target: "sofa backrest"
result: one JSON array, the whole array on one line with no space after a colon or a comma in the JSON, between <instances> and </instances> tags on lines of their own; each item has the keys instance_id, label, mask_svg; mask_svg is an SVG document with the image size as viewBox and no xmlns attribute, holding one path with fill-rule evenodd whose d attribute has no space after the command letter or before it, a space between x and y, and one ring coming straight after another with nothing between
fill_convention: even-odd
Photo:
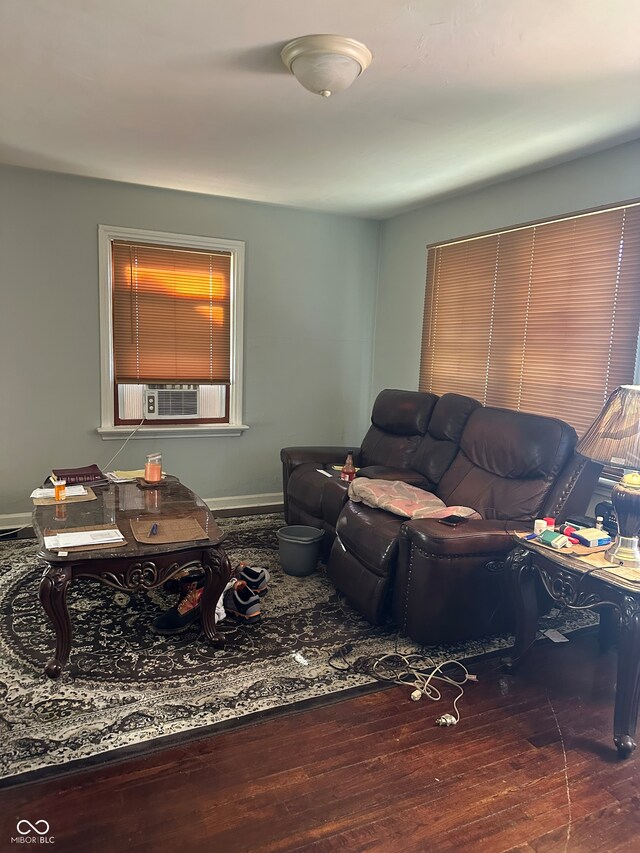
<instances>
[{"instance_id":1,"label":"sofa backrest","mask_svg":"<svg viewBox=\"0 0 640 853\"><path fill-rule=\"evenodd\" d=\"M438 399L434 407L425 435L416 449L411 462L411 467L425 477L431 489L437 485L457 454L462 433L472 412L482 405L473 398L453 393L447 393Z\"/></svg>"},{"instance_id":2,"label":"sofa backrest","mask_svg":"<svg viewBox=\"0 0 640 853\"><path fill-rule=\"evenodd\" d=\"M485 518L503 518L522 520L538 517L555 482L572 456L577 440L575 430L564 422L553 418L496 408L486 407L473 410L462 433L459 452L437 486L436 493L448 506L460 505L474 508Z\"/></svg>"},{"instance_id":3,"label":"sofa backrest","mask_svg":"<svg viewBox=\"0 0 640 853\"><path fill-rule=\"evenodd\" d=\"M379 465L397 468L405 468L409 466L415 450L427 431L434 407L438 398L436 394L392 389L385 389L378 394L373 407L370 427L362 442L358 459L361 467Z\"/></svg>"}]
</instances>

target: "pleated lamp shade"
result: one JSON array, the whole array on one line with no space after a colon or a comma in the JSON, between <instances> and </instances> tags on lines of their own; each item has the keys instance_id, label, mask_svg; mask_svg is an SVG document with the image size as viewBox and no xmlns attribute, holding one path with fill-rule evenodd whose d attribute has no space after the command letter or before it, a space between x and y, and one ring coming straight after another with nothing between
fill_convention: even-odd
<instances>
[{"instance_id":1,"label":"pleated lamp shade","mask_svg":"<svg viewBox=\"0 0 640 853\"><path fill-rule=\"evenodd\" d=\"M640 474L638 470L640 466L640 386L624 385L617 388L610 396L599 415L576 447L578 453L595 461L624 468L631 469L612 489L611 498L618 525L618 535L603 557L612 565L611 571L615 573L614 566L622 566L627 573L629 569L640 570L640 550L638 536L640 532Z\"/></svg>"},{"instance_id":2,"label":"pleated lamp shade","mask_svg":"<svg viewBox=\"0 0 640 853\"><path fill-rule=\"evenodd\" d=\"M599 415L579 442L576 449L579 454L600 463L633 469L640 469L640 385L624 385L617 388L610 396Z\"/></svg>"}]
</instances>

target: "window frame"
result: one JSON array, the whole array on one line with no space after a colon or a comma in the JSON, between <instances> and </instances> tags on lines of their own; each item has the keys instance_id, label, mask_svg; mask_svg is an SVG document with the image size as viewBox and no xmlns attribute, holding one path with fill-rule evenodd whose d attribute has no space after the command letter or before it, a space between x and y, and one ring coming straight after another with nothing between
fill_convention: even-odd
<instances>
[{"instance_id":1,"label":"window frame","mask_svg":"<svg viewBox=\"0 0 640 853\"><path fill-rule=\"evenodd\" d=\"M243 343L244 265L245 241L104 225L98 225L98 243L100 310L101 425L97 431L103 439L119 439L132 432L131 424L115 425L115 396L117 392L114 371L112 298L113 289L111 244L113 240L148 243L179 248L230 252L232 257L230 286L231 334L231 374L228 389L229 423L220 423L144 424L134 427L132 438L164 437L171 438L229 436L239 436L250 427L243 423Z\"/></svg>"}]
</instances>

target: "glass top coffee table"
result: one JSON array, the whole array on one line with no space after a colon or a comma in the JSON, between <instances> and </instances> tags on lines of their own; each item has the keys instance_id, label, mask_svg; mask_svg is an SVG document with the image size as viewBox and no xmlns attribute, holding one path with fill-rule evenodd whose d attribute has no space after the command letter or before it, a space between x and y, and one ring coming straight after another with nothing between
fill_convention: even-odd
<instances>
[{"instance_id":1,"label":"glass top coffee table","mask_svg":"<svg viewBox=\"0 0 640 853\"><path fill-rule=\"evenodd\" d=\"M206 636L220 649L225 644L215 625L215 606L231 574L231 566L222 546L224 536L207 506L200 498L175 478L169 477L157 488L141 488L135 483L90 486L96 499L79 502L69 500L52 505L34 506L33 527L40 546L39 554L46 562L39 590L40 601L55 630L56 640L55 654L44 667L49 678L58 678L68 660L71 646L72 628L66 600L69 585L81 578L94 578L115 589L130 592L145 592L160 586L186 569L200 566L204 572L204 586L201 601L201 619ZM45 536L80 529L95 529L102 527L117 527L125 538L124 544L50 550L45 547ZM182 541L166 541L172 537Z\"/></svg>"}]
</instances>

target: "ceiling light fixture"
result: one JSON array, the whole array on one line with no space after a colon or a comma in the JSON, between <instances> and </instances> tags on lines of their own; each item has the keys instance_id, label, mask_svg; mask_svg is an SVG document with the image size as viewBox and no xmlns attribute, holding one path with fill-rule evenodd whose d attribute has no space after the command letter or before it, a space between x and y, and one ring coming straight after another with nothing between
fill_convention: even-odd
<instances>
[{"instance_id":1,"label":"ceiling light fixture","mask_svg":"<svg viewBox=\"0 0 640 853\"><path fill-rule=\"evenodd\" d=\"M369 65L372 59L371 51L363 44L353 39L336 35L318 34L299 37L285 45L281 52L283 62L300 83L311 92L326 98L349 87L354 81Z\"/></svg>"}]
</instances>

